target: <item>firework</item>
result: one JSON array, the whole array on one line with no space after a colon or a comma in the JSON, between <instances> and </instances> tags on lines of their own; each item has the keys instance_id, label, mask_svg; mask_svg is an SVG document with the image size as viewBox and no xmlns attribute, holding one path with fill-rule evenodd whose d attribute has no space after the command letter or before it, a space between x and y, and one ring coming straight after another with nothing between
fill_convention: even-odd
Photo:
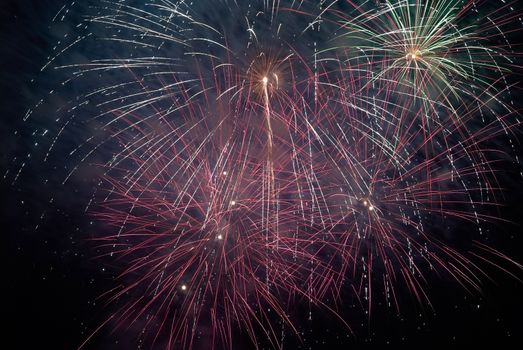
<instances>
[{"instance_id":1,"label":"firework","mask_svg":"<svg viewBox=\"0 0 523 350\"><path fill-rule=\"evenodd\" d=\"M388 84L386 88L402 93L397 101L408 107L416 103L424 104L427 119L436 117L442 107L450 111L453 123L460 124L464 106L478 109L476 116L489 109L489 104L499 104L503 114L511 109L499 96L501 91L507 92L510 88L507 78L514 64L514 49L507 40L507 33L511 31L510 25L513 11L507 17L507 11L513 10L510 4L504 3L498 8L484 15L477 9L483 4L473 1L386 1L377 9L366 4L358 5L350 14L335 12L340 19L341 33L335 41L335 46L324 52L343 50L343 59L349 63L350 68L359 70L365 87L372 85L379 80Z\"/></svg>"},{"instance_id":2,"label":"firework","mask_svg":"<svg viewBox=\"0 0 523 350\"><path fill-rule=\"evenodd\" d=\"M339 116L332 116L333 122L338 128L337 132L322 132L323 156L332 162L328 176L324 176L321 185L326 201L323 211L328 213L328 237L325 242L330 242L346 263L337 265L340 274L353 276L350 280L358 294L367 301L369 313L372 305L372 290L383 292L389 305L396 303L394 286L405 285L420 302L430 302L425 286L425 273L432 270L442 274L446 274L466 288L480 290L481 269L464 255L444 242L445 231L451 229L443 223L453 221L466 221L476 226L478 236L483 235L482 224L495 219L483 213L488 212L487 207L497 207L495 199L499 192L491 163L477 139L491 131L487 128L468 138L447 138L445 143L436 141L427 146L426 135L414 124L409 128L398 128L376 110L381 103L375 103L369 111L345 103ZM381 275L376 279L383 282L380 287L373 286L375 272ZM352 115L351 124L344 121L347 114ZM437 130L428 137L437 139ZM476 159L484 159L479 166ZM386 107L388 102L381 101Z\"/></svg>"},{"instance_id":3,"label":"firework","mask_svg":"<svg viewBox=\"0 0 523 350\"><path fill-rule=\"evenodd\" d=\"M304 213L296 211L295 202L312 183L315 172L306 146L311 142L311 124L307 122L308 102L308 73L305 62L295 58L290 48L269 48L258 40L255 29L247 20L248 41L246 53L233 51L228 38L216 29L193 18L176 7L160 7L168 16L187 20L191 37L180 41L173 27L169 41L179 46L184 55L180 65L190 71L179 71L177 62L165 57L100 60L87 64L62 67L76 69L76 76L100 71L131 71L131 80L135 75L144 76L140 69L177 69L146 74L152 81L136 80L112 85L94 92L90 97L103 100L97 105L106 110L97 117L106 121L103 127L111 131L102 144L117 142L119 150L105 166L108 193L97 216L115 228L117 234L102 238L102 248L129 267L121 274L127 285L112 293L111 300L118 301L127 295L134 295L110 319L117 326L143 324L146 340L154 344L158 337L170 339L167 346L197 347L201 329L209 329L212 346L232 346L233 325L240 324L256 344L256 332L260 327L276 348L280 341L281 326L274 323L275 315L287 327L294 329L282 300L298 298L320 305L324 281L329 279L329 273L312 250L302 249L303 244L310 245L301 235ZM152 20L159 26L167 26L154 15L129 6L118 5L111 9L115 15L92 18L93 22L135 32L150 45L156 39L166 39L151 29L138 23ZM138 21L131 23L120 19L120 14L140 16ZM301 82L296 80L297 71L305 72ZM262 20L266 13L254 12ZM318 264L313 271L307 265Z\"/></svg>"},{"instance_id":4,"label":"firework","mask_svg":"<svg viewBox=\"0 0 523 350\"><path fill-rule=\"evenodd\" d=\"M400 309L398 284L408 291L421 303L430 303L427 281L430 273L446 277L468 290L480 291L484 273L478 261L490 263L495 256L520 270L521 266L481 242L486 222L496 221L502 185L495 169L500 155L489 142L501 136L509 139L520 122L511 100L510 69L516 67L506 28L515 15L502 13L505 7L472 17L482 6L474 1L422 1L350 2L256 1L247 5L232 1L216 1L216 14L209 14L204 2L157 1L141 6L129 1L104 1L92 8L83 32L47 63L68 77L62 85L82 88L60 108L60 124L44 158L52 157L63 134L75 126L83 131L68 153L71 160L61 183L64 188L83 166L97 169L97 185L86 208L104 227L94 238L101 260L115 266L120 284L104 296L115 310L100 327L136 330L137 342L168 348L233 348L238 329L246 333L256 348L266 340L272 348L282 348L286 332L301 338L295 305L307 305L322 308L350 329L340 315L341 296L347 289L362 301L370 316L374 295L384 294L388 306ZM475 227L474 251L462 250L448 243L457 235L450 226L459 223ZM74 62L66 59L67 51L76 46L91 54Z\"/></svg>"},{"instance_id":5,"label":"firework","mask_svg":"<svg viewBox=\"0 0 523 350\"><path fill-rule=\"evenodd\" d=\"M265 188L268 180L265 174L263 149L250 141L258 135L228 129L227 121L222 120L211 129L201 126L201 120L192 124L189 120L176 126L165 125L153 134L145 135L149 141L126 145L127 152L109 169L112 176L107 180L111 187L110 197L102 204L105 209L97 215L116 228L118 234L103 238L103 245L108 248L108 254L127 262L128 268L122 273L131 282L112 296L117 299L127 293L137 295L116 314L117 322L135 323L144 319L147 333L152 326L154 338L164 332L169 340L167 347L178 345L192 349L202 329L210 329L212 344L232 345L231 322L240 323L255 341L256 325L260 326L276 345L279 341L270 316L271 311L290 324L286 308L279 299L285 291L291 294L302 285L293 273L303 261L303 254L286 246L277 233L283 235L294 219L282 209L278 213L278 226L266 224L267 216L263 213L268 207ZM129 174L126 170L132 165L137 171Z\"/></svg>"}]
</instances>

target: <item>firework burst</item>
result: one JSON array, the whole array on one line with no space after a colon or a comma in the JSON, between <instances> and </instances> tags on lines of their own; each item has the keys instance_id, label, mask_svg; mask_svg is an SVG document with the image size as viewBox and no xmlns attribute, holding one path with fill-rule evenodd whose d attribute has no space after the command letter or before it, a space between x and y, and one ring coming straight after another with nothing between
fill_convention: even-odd
<instances>
[{"instance_id":1,"label":"firework burst","mask_svg":"<svg viewBox=\"0 0 523 350\"><path fill-rule=\"evenodd\" d=\"M433 114L439 104L451 110L456 123L459 119L463 105L474 106L470 101L475 101L480 106L492 100L503 105L505 110L510 109L499 99L499 92L509 90L509 85L506 79L512 67L516 67L514 60L514 49L507 40L507 35L510 29L504 30L510 23L513 17L506 14L511 5L506 3L484 16L478 15L481 5L474 1L406 1L385 1L379 9L371 8L366 4L358 5L350 17L343 13L336 13L341 19L342 34L337 40L337 46L327 51L343 48L350 66L362 71L366 81L364 85L373 84L378 80L386 81L389 85L387 89L398 91L405 95L402 103L408 106L418 100L426 106L426 113Z\"/></svg>"},{"instance_id":2,"label":"firework burst","mask_svg":"<svg viewBox=\"0 0 523 350\"><path fill-rule=\"evenodd\" d=\"M325 309L348 328L339 311L345 291L349 289L370 313L376 295L385 295L386 304L400 311L397 285L404 285L419 303L430 303L428 274L442 275L471 291L480 291L484 271L478 262L497 257L520 269L517 263L482 243L485 223L501 220L496 209L501 203L502 180L496 172L497 163L510 152L494 149L490 141L502 136L509 139L520 122L511 100L510 68L516 68L514 50L507 38L515 12L509 5L483 14L480 2L438 0L369 2L255 1L249 4L223 0L215 3L216 14L210 14L205 2L156 0L142 5L129 1L102 1L91 9L83 32L49 61L43 69L54 65L68 79L62 83L74 96L59 110L64 116L44 158L51 157L63 133L76 126L83 131L68 155L79 160L66 170L62 187L84 166L97 169L100 180L86 207L104 226L95 239L101 260L117 267L119 285L105 295L115 309L102 325L117 329L138 328L137 341L167 348L233 348L238 329L246 333L255 347L283 347L286 332L301 339L295 304L312 306ZM475 239L463 250L448 243L457 235L450 226L460 222L475 227ZM63 57L76 46L90 53L74 62Z\"/></svg>"}]
</instances>

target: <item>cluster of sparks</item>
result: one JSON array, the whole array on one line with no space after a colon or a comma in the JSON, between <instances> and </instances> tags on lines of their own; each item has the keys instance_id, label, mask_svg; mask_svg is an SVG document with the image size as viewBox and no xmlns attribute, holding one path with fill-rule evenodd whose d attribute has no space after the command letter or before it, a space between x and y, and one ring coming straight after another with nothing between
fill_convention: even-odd
<instances>
[{"instance_id":1,"label":"cluster of sparks","mask_svg":"<svg viewBox=\"0 0 523 350\"><path fill-rule=\"evenodd\" d=\"M510 73L518 56L507 38L518 12L503 2L495 10L482 11L482 1L429 0L351 1L213 1L211 5L198 1L155 0L141 7L126 1L101 1L85 25L91 32L74 40L74 47L96 36L97 45L115 45L115 56L62 65L56 69L72 71L71 82L100 76L99 86L75 98L67 112L72 116L58 132L50 151L73 118L80 118L82 107L94 105L99 114L89 116L99 130L72 152L85 152L79 161L103 169L104 174L94 198L94 215L112 231L97 239L105 257L121 265L120 286L107 294L119 307L105 322L119 328L139 324L142 340L170 348L197 349L200 340L214 348L233 348L235 329L242 329L257 345L261 333L276 349L282 345L284 330L299 337L292 306L304 302L329 311L350 329L338 312L340 295L349 289L370 314L375 298L384 299L390 307L400 310L397 286L408 289L420 303L430 303L426 274L435 273L457 282L468 290L480 290L484 274L476 261L490 262L490 257L511 260L481 242L485 222L495 220L501 197L496 167L500 153L514 157L514 150L497 150L487 142L497 137L508 138L520 122L511 100ZM461 251L444 240L456 221L472 225L477 231L470 250ZM112 150L109 161L94 165L90 157L100 150ZM206 6L214 7L224 23L213 22Z\"/></svg>"}]
</instances>

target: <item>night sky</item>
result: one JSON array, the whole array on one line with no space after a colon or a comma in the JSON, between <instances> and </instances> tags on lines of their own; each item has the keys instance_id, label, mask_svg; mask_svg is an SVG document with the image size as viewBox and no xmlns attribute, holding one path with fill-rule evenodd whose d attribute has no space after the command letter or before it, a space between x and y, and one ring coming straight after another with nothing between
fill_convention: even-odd
<instances>
[{"instance_id":1,"label":"night sky","mask_svg":"<svg viewBox=\"0 0 523 350\"><path fill-rule=\"evenodd\" d=\"M103 253L93 240L108 230L108 226L96 218L97 189L102 171L94 165L106 162L111 156L103 146L86 162L81 161L84 153L69 153L90 136L99 137L96 121L81 122L83 117L97 113L92 104L73 112L66 112L75 96L118 77L110 74L101 80L90 77L65 87L59 85L71 74L70 70L41 69L55 53L65 33L75 33L94 1L86 1L74 6L63 0L3 0L0 12L1 117L0 137L2 230L4 238L4 300L4 347L16 349L76 349L114 312L117 305L109 304L103 294L120 283L115 277L121 269L120 262L98 257ZM481 292L468 292L445 274L427 274L431 304L417 302L404 285L396 286L401 308L399 313L376 298L370 318L349 289L342 288L340 314L353 330L351 334L332 314L313 306L311 320L307 303L297 302L294 308L301 341L287 333L283 349L353 349L412 348L494 346L501 349L519 349L523 340L523 282L523 272L514 265L506 264L507 273L486 263L480 266L488 277L482 276ZM511 128L513 147L502 137L490 140L488 146L504 150L496 164L498 181L503 189L496 199L500 206L487 214L504 219L482 224L488 244L517 262L523 262L523 193L522 164L512 161L517 154L523 160L522 125ZM139 341L140 325L104 327L85 345L83 349L109 349L164 348L161 340L153 346ZM105 42L76 47L55 59L51 65L64 65L70 62L87 62L97 49L104 50L102 57L125 55ZM457 220L444 223L451 227L444 238L452 247L466 251L476 226ZM512 96L520 110L523 94L520 89L521 68L515 67L511 76ZM233 349L254 349L249 336L234 326ZM232 26L236 21L217 9L208 15L208 23ZM521 28L516 21L512 28L519 29L508 35L514 47L521 52ZM55 135L72 114L80 116L72 119L52 148L50 155L46 155ZM262 333L257 338L262 349L270 348ZM78 169L64 186L63 179L76 165ZM35 110L25 122L24 117L29 109ZM62 22L54 17L57 13L66 16ZM309 40L323 40L315 32ZM195 0L205 9L204 0ZM304 23L289 23L298 28ZM517 0L513 6L523 8ZM66 14L62 6L73 11ZM174 47L170 54L177 55Z\"/></svg>"}]
</instances>

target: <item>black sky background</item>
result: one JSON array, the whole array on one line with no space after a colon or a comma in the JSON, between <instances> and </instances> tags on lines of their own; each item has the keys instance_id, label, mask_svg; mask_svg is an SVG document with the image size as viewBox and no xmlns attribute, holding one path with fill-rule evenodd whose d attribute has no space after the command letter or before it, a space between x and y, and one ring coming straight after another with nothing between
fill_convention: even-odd
<instances>
[{"instance_id":1,"label":"black sky background","mask_svg":"<svg viewBox=\"0 0 523 350\"><path fill-rule=\"evenodd\" d=\"M35 138L22 120L26 110L44 96L47 82L38 80L40 67L45 63L56 39L50 32L49 23L65 2L58 0L40 1L32 0L3 0L0 7L0 108L2 121L0 131L0 156L2 175L9 169L9 175L0 179L2 213L0 217L3 240L4 300L5 307L3 344L14 344L4 348L23 349L76 349L104 319L109 311L97 297L115 284L98 260L93 260L84 228L90 221L83 211L82 193L55 193L52 186L44 187L39 180L50 170L37 161L29 161L20 178L13 184L12 173L31 150ZM483 295L470 295L452 283L434 278L430 285L433 308L419 305L405 296L401 316L389 308L377 306L369 323L359 307L346 307L346 317L354 328L354 334L350 334L329 316L316 311L312 321L301 321L304 343L287 342L286 349L353 349L412 348L430 348L442 344L449 348L491 345L503 349L519 349L523 340L523 284L498 270L485 266L493 281L485 280ZM503 184L506 189L502 216L512 223L491 225L489 235L491 244L519 262L523 262L523 182L519 176L520 166L506 163ZM115 349L136 348L131 335L120 330L112 334L105 329L88 344L85 349ZM249 342L240 340L237 349L250 349ZM516 144L517 152L523 157L523 146ZM49 203L50 197L56 197L55 202ZM520 101L523 95L518 91Z\"/></svg>"}]
</instances>

